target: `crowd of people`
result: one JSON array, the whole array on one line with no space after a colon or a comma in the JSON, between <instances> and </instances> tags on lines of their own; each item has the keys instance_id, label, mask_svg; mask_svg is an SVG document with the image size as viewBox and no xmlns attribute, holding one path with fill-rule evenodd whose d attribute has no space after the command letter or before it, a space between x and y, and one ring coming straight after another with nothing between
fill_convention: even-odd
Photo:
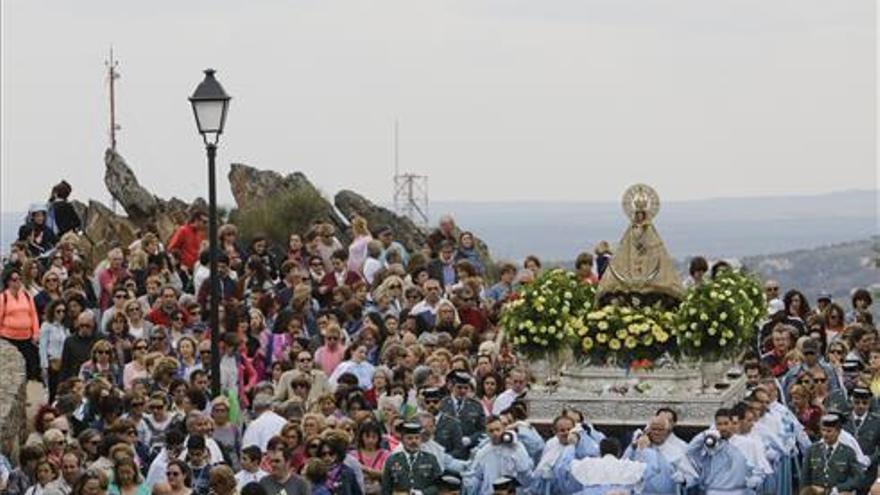
<instances>
[{"instance_id":1,"label":"crowd of people","mask_svg":"<svg viewBox=\"0 0 880 495\"><path fill-rule=\"evenodd\" d=\"M46 393L23 445L3 445L0 457L0 491L14 495L120 495L483 494L704 493L709 494L880 493L880 343L871 312L872 294L859 288L845 304L822 293L814 307L793 287L781 296L778 282L766 282L768 316L755 347L741 358L749 393L732 407L717 410L712 426L689 439L673 408L661 408L637 431L612 435L589 422L589 412L565 408L546 425L530 420L526 393L537 378L506 341L497 321L503 304L542 272L541 259L530 255L520 265L485 266L472 233L458 230L452 217L443 217L422 246L409 250L388 226L369 226L362 217L351 218L351 242L344 246L330 223L317 222L306 232L293 232L283 247L258 234L244 243L233 224L220 226L216 270L220 288L218 356L213 356L208 314L212 303L205 212L197 211L166 240L148 225L132 244L111 249L104 259L92 265L80 252L80 222L68 201L70 187L65 181L54 188L49 204L33 206L3 264L0 300L0 336L23 355L28 379L42 382ZM614 252L604 243L577 256L576 271L581 284L597 284ZM712 275L709 262L694 257L686 284L699 284ZM219 361L220 394L212 394L212 357Z\"/></svg>"}]
</instances>

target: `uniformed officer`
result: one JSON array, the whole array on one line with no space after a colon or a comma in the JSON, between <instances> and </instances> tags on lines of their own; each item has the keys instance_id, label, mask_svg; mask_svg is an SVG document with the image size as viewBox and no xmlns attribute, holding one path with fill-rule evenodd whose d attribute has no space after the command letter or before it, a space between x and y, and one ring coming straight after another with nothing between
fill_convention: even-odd
<instances>
[{"instance_id":1,"label":"uniformed officer","mask_svg":"<svg viewBox=\"0 0 880 495\"><path fill-rule=\"evenodd\" d=\"M497 479L492 483L493 495L515 495L518 484L515 478L507 477L502 477Z\"/></svg>"},{"instance_id":2,"label":"uniformed officer","mask_svg":"<svg viewBox=\"0 0 880 495\"><path fill-rule=\"evenodd\" d=\"M460 477L450 473L442 475L438 483L439 495L461 495L462 481Z\"/></svg>"},{"instance_id":3,"label":"uniformed officer","mask_svg":"<svg viewBox=\"0 0 880 495\"><path fill-rule=\"evenodd\" d=\"M451 383L451 395L442 400L440 408L444 413L458 419L463 434L462 443L465 451L457 454L452 452L453 456L463 455L462 459L467 458L469 451L477 445L485 433L485 414L483 406L477 400L472 397L472 378L470 374L464 371L451 371L446 380Z\"/></svg>"},{"instance_id":4,"label":"uniformed officer","mask_svg":"<svg viewBox=\"0 0 880 495\"><path fill-rule=\"evenodd\" d=\"M392 453L385 462L382 475L381 491L382 495L439 495L438 481L442 473L438 461L434 455L420 450L421 438L421 426L416 423L405 423L401 428L403 449Z\"/></svg>"},{"instance_id":5,"label":"uniformed officer","mask_svg":"<svg viewBox=\"0 0 880 495\"><path fill-rule=\"evenodd\" d=\"M864 454L872 461L867 473L875 473L880 462L880 414L870 411L870 406L873 395L869 388L857 387L852 392L852 411L848 418L843 425L843 429L852 434L856 439ZM864 482L871 482L867 478ZM862 488L867 489L867 485Z\"/></svg>"},{"instance_id":6,"label":"uniformed officer","mask_svg":"<svg viewBox=\"0 0 880 495\"><path fill-rule=\"evenodd\" d=\"M801 476L801 487L808 488L817 493L823 493L835 489L841 494L854 493L861 483L862 469L858 463L855 451L851 448L839 442L842 421L840 415L834 414L829 414L822 417L820 427L822 439L811 445L806 454L803 464Z\"/></svg>"},{"instance_id":7,"label":"uniformed officer","mask_svg":"<svg viewBox=\"0 0 880 495\"><path fill-rule=\"evenodd\" d=\"M459 422L455 417L441 412L440 407L440 403L443 398L443 392L438 388L424 388L422 391L423 403L427 412L435 416L435 425L434 440L444 448L447 453L459 459L467 458L467 452L463 446L462 439L463 435L461 426Z\"/></svg>"}]
</instances>

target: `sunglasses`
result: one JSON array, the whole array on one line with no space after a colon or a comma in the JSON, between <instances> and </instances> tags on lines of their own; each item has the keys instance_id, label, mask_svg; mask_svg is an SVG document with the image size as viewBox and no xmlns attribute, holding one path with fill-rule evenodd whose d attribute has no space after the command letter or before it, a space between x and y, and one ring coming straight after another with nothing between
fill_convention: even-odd
<instances>
[{"instance_id":1,"label":"sunglasses","mask_svg":"<svg viewBox=\"0 0 880 495\"><path fill-rule=\"evenodd\" d=\"M164 405L158 404L153 404L149 406L149 409L154 410L160 410L164 408Z\"/></svg>"},{"instance_id":2,"label":"sunglasses","mask_svg":"<svg viewBox=\"0 0 880 495\"><path fill-rule=\"evenodd\" d=\"M138 345L133 348L136 350L147 350L148 348L148 346L144 345Z\"/></svg>"},{"instance_id":3,"label":"sunglasses","mask_svg":"<svg viewBox=\"0 0 880 495\"><path fill-rule=\"evenodd\" d=\"M121 300L119 299L124 299L128 296L124 294L116 294L115 296L114 294L114 299Z\"/></svg>"},{"instance_id":4,"label":"sunglasses","mask_svg":"<svg viewBox=\"0 0 880 495\"><path fill-rule=\"evenodd\" d=\"M815 378L814 381L816 383L826 383L827 381L827 379L825 378Z\"/></svg>"},{"instance_id":5,"label":"sunglasses","mask_svg":"<svg viewBox=\"0 0 880 495\"><path fill-rule=\"evenodd\" d=\"M147 404L144 402L134 402L130 405L134 408L135 407L143 407Z\"/></svg>"},{"instance_id":6,"label":"sunglasses","mask_svg":"<svg viewBox=\"0 0 880 495\"><path fill-rule=\"evenodd\" d=\"M109 355L110 353L110 351L106 350L95 350L95 354L100 355L100 354Z\"/></svg>"},{"instance_id":7,"label":"sunglasses","mask_svg":"<svg viewBox=\"0 0 880 495\"><path fill-rule=\"evenodd\" d=\"M312 360L313 359L309 357L305 357L303 358L299 358L298 361L301 362L305 363L306 362L311 362Z\"/></svg>"},{"instance_id":8,"label":"sunglasses","mask_svg":"<svg viewBox=\"0 0 880 495\"><path fill-rule=\"evenodd\" d=\"M836 354L841 355L844 353L842 349L831 349L827 352L830 354Z\"/></svg>"},{"instance_id":9,"label":"sunglasses","mask_svg":"<svg viewBox=\"0 0 880 495\"><path fill-rule=\"evenodd\" d=\"M166 476L170 478L180 476L182 473L178 471L166 471Z\"/></svg>"}]
</instances>

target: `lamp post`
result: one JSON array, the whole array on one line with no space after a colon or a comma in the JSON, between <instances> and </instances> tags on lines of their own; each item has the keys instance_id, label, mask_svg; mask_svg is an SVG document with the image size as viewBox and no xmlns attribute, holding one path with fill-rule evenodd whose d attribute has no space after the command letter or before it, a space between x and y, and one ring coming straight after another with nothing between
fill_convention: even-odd
<instances>
[{"instance_id":1,"label":"lamp post","mask_svg":"<svg viewBox=\"0 0 880 495\"><path fill-rule=\"evenodd\" d=\"M198 86L189 100L192 106L198 130L203 138L208 158L209 208L210 298L209 313L209 320L211 332L211 390L213 398L219 396L221 392L220 380L219 331L219 281L217 273L217 263L218 249L215 172L215 161L217 144L224 129L230 98L215 77L214 69L206 69L204 79Z\"/></svg>"}]
</instances>

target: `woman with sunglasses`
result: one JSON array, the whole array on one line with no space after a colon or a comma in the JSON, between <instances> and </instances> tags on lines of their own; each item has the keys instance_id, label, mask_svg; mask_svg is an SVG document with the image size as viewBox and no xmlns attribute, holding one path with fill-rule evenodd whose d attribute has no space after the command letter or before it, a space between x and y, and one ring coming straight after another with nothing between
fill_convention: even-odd
<instances>
[{"instance_id":1,"label":"woman with sunglasses","mask_svg":"<svg viewBox=\"0 0 880 495\"><path fill-rule=\"evenodd\" d=\"M70 329L65 325L66 307L64 300L60 299L49 302L40 332L40 343L39 347L40 361L44 382L48 385L49 393L49 403L53 402L59 381L61 368L61 364L64 342L70 335Z\"/></svg>"},{"instance_id":2,"label":"woman with sunglasses","mask_svg":"<svg viewBox=\"0 0 880 495\"><path fill-rule=\"evenodd\" d=\"M319 452L319 457L328 467L327 475L324 484L332 493L342 495L359 495L363 493L353 469L344 463L350 441L348 436L345 432L338 430L333 430L325 433Z\"/></svg>"},{"instance_id":3,"label":"woman with sunglasses","mask_svg":"<svg viewBox=\"0 0 880 495\"><path fill-rule=\"evenodd\" d=\"M53 301L62 299L62 289L60 276L56 273L48 271L43 274L41 279L42 283L42 289L34 297L34 302L38 315L42 318L49 303Z\"/></svg>"},{"instance_id":4,"label":"woman with sunglasses","mask_svg":"<svg viewBox=\"0 0 880 495\"><path fill-rule=\"evenodd\" d=\"M113 349L109 341L101 339L97 341L92 348L90 359L81 365L79 376L83 381L88 382L97 377L103 377L109 381L117 387L121 385L121 372L116 362Z\"/></svg>"},{"instance_id":5,"label":"woman with sunglasses","mask_svg":"<svg viewBox=\"0 0 880 495\"><path fill-rule=\"evenodd\" d=\"M165 475L168 483L171 488L171 495L189 495L193 493L192 488L192 476L189 468L185 462L179 459L173 459L167 463Z\"/></svg>"},{"instance_id":6,"label":"woman with sunglasses","mask_svg":"<svg viewBox=\"0 0 880 495\"><path fill-rule=\"evenodd\" d=\"M811 394L805 379L792 384L788 392L790 399L788 407L795 415L807 434L811 441L816 441L820 436L819 426L822 413L822 409L813 404Z\"/></svg>"},{"instance_id":7,"label":"woman with sunglasses","mask_svg":"<svg viewBox=\"0 0 880 495\"><path fill-rule=\"evenodd\" d=\"M4 273L2 278L4 290L0 294L0 336L18 349L25 361L28 380L41 380L39 351L38 346L40 335L40 322L32 296L25 291L21 272L17 268L12 268Z\"/></svg>"},{"instance_id":8,"label":"woman with sunglasses","mask_svg":"<svg viewBox=\"0 0 880 495\"><path fill-rule=\"evenodd\" d=\"M132 347L132 359L123 367L123 385L126 390L131 388L134 381L140 378L149 378L149 372L146 365L146 360L148 353L148 344L145 338L139 338L134 340Z\"/></svg>"}]
</instances>

